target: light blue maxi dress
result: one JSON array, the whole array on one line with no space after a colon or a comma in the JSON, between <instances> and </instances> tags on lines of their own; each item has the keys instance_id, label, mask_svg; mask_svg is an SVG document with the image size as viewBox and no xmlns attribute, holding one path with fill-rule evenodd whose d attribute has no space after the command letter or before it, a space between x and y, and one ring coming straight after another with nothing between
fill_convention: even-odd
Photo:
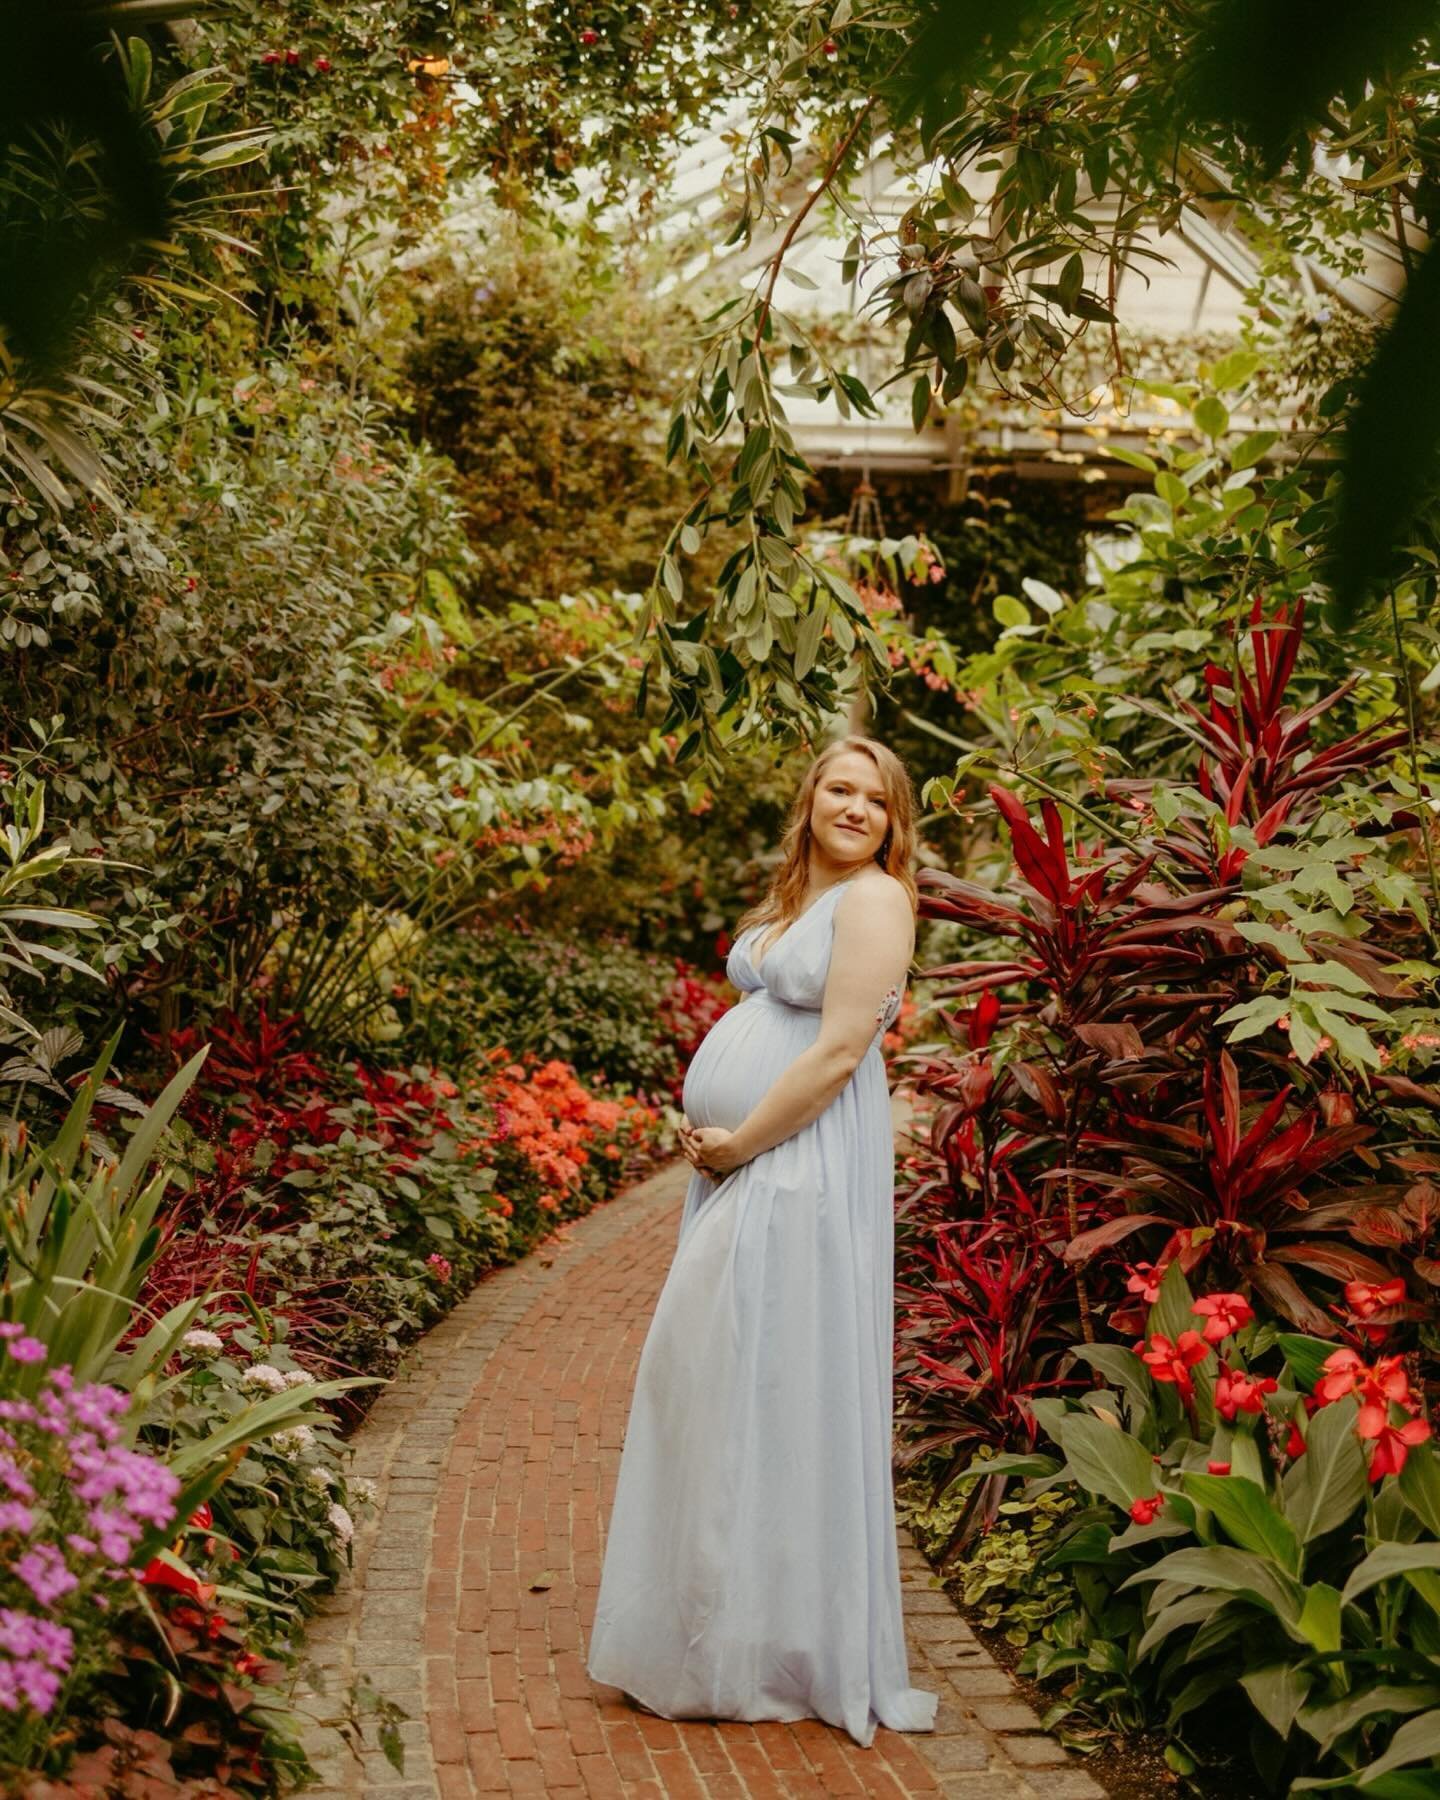
<instances>
[{"instance_id":1,"label":"light blue maxi dress","mask_svg":"<svg viewBox=\"0 0 1440 1800\"><path fill-rule=\"evenodd\" d=\"M893 1138L880 1038L900 1007L894 993L848 1085L813 1123L718 1181L695 1171L689 1183L677 1247L640 1359L607 1538L588 1671L666 1717L789 1721L818 1716L869 1746L879 1723L904 1732L932 1729L937 1696L910 1686L902 1621L891 1468L893 1384ZM765 953L758 973L749 953L769 926L747 928L731 948L726 974L748 997L720 1018L700 1046L684 1082L684 1110L693 1124L737 1128L779 1075L816 1037L843 882L825 890Z\"/></svg>"}]
</instances>

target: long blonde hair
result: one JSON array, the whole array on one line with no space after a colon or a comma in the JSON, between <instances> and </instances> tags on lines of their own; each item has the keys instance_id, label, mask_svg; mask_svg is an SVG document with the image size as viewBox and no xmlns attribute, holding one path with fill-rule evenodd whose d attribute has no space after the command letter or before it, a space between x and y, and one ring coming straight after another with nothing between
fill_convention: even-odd
<instances>
[{"instance_id":1,"label":"long blonde hair","mask_svg":"<svg viewBox=\"0 0 1440 1800\"><path fill-rule=\"evenodd\" d=\"M775 921L787 926L804 908L812 840L811 819L815 791L828 764L840 754L857 750L870 758L877 768L885 797L888 819L886 837L873 860L905 887L913 909L918 905L917 887L911 868L914 851L914 801L909 775L898 757L885 745L862 735L847 735L826 746L810 764L798 790L781 843L781 856L764 899L746 912L737 924L737 933L752 925Z\"/></svg>"}]
</instances>

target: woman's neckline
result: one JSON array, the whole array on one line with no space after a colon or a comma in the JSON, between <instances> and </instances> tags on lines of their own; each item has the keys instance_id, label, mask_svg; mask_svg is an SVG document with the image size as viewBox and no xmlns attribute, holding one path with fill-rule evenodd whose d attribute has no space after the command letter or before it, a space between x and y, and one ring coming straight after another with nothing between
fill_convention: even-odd
<instances>
[{"instance_id":1,"label":"woman's neckline","mask_svg":"<svg viewBox=\"0 0 1440 1800\"><path fill-rule=\"evenodd\" d=\"M808 915L819 907L830 893L849 884L863 871L863 867L829 884L792 919L767 948L760 952L760 961L751 960L756 976L760 974L774 952L784 940ZM757 937L755 949L759 950L759 941ZM763 923L758 929L764 931Z\"/></svg>"}]
</instances>

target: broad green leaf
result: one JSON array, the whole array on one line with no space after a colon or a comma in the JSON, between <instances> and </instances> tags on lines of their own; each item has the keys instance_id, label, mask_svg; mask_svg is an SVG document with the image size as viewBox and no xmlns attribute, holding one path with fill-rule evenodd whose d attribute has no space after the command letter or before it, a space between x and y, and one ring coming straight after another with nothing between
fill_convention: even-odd
<instances>
[{"instance_id":1,"label":"broad green leaf","mask_svg":"<svg viewBox=\"0 0 1440 1800\"><path fill-rule=\"evenodd\" d=\"M1165 1606L1152 1619L1136 1648L1134 1660L1137 1664L1142 1661L1175 1630L1207 1621L1228 1602L1223 1596L1209 1591L1202 1591L1187 1594Z\"/></svg>"},{"instance_id":2,"label":"broad green leaf","mask_svg":"<svg viewBox=\"0 0 1440 1800\"><path fill-rule=\"evenodd\" d=\"M1256 352L1245 349L1237 349L1230 352L1218 361L1211 372L1211 381L1217 390L1223 392L1239 387L1251 377L1262 364L1263 358Z\"/></svg>"},{"instance_id":3,"label":"broad green leaf","mask_svg":"<svg viewBox=\"0 0 1440 1800\"><path fill-rule=\"evenodd\" d=\"M1362 1689L1329 1704L1303 1708L1296 1722L1326 1750L1340 1737L1368 1718L1385 1713L1408 1714L1440 1704L1440 1686L1420 1685L1402 1687L1381 1685Z\"/></svg>"},{"instance_id":4,"label":"broad green leaf","mask_svg":"<svg viewBox=\"0 0 1440 1800\"><path fill-rule=\"evenodd\" d=\"M1327 1358L1335 1353L1336 1345L1328 1340L1298 1334L1281 1332L1275 1340L1283 1355L1297 1386L1305 1393L1312 1392Z\"/></svg>"},{"instance_id":5,"label":"broad green leaf","mask_svg":"<svg viewBox=\"0 0 1440 1800\"><path fill-rule=\"evenodd\" d=\"M1123 1589L1151 1582L1164 1582L1240 1594L1271 1610L1292 1631L1303 1609L1302 1591L1296 1583L1268 1559L1248 1551L1226 1547L1201 1546L1174 1551L1150 1567L1137 1572L1121 1585Z\"/></svg>"},{"instance_id":6,"label":"broad green leaf","mask_svg":"<svg viewBox=\"0 0 1440 1800\"><path fill-rule=\"evenodd\" d=\"M1318 1582L1306 1588L1303 1608L1297 1628L1300 1636L1322 1653L1330 1653L1340 1649L1342 1638L1341 1610L1342 1600L1338 1590L1326 1583Z\"/></svg>"},{"instance_id":7,"label":"broad green leaf","mask_svg":"<svg viewBox=\"0 0 1440 1800\"><path fill-rule=\"evenodd\" d=\"M1384 1543L1369 1553L1352 1572L1343 1591L1343 1599L1347 1604L1382 1581L1400 1576L1412 1570L1440 1570L1440 1542L1421 1542L1412 1544Z\"/></svg>"},{"instance_id":8,"label":"broad green leaf","mask_svg":"<svg viewBox=\"0 0 1440 1800\"><path fill-rule=\"evenodd\" d=\"M1192 1499L1209 1510L1226 1535L1242 1548L1272 1558L1289 1574L1298 1574L1301 1560L1300 1546L1293 1527L1273 1506L1260 1486L1241 1475L1185 1474L1181 1483Z\"/></svg>"},{"instance_id":9,"label":"broad green leaf","mask_svg":"<svg viewBox=\"0 0 1440 1800\"><path fill-rule=\"evenodd\" d=\"M1089 1491L1105 1497L1126 1511L1137 1498L1150 1497L1156 1492L1155 1467L1152 1455L1138 1439L1088 1413L1075 1413L1067 1416L1059 1435L1074 1478Z\"/></svg>"},{"instance_id":10,"label":"broad green leaf","mask_svg":"<svg viewBox=\"0 0 1440 1800\"><path fill-rule=\"evenodd\" d=\"M1440 1461L1432 1441L1412 1448L1398 1478L1399 1493L1431 1534L1440 1539Z\"/></svg>"},{"instance_id":11,"label":"broad green leaf","mask_svg":"<svg viewBox=\"0 0 1440 1800\"><path fill-rule=\"evenodd\" d=\"M1117 1344L1076 1345L1074 1353L1078 1359L1099 1370L1106 1380L1126 1394L1135 1404L1138 1417L1149 1413L1151 1403L1150 1380L1144 1363L1135 1352Z\"/></svg>"},{"instance_id":12,"label":"broad green leaf","mask_svg":"<svg viewBox=\"0 0 1440 1800\"><path fill-rule=\"evenodd\" d=\"M1256 1709L1282 1740L1288 1737L1295 1720L1309 1693L1315 1678L1310 1672L1300 1669L1292 1662L1280 1662L1247 1671L1240 1676L1240 1683ZM1233 1671L1225 1670L1226 1678L1233 1678Z\"/></svg>"},{"instance_id":13,"label":"broad green leaf","mask_svg":"<svg viewBox=\"0 0 1440 1800\"><path fill-rule=\"evenodd\" d=\"M1357 1410L1353 1400L1343 1399L1321 1408L1308 1423L1306 1451L1285 1474L1282 1484L1284 1511L1304 1545L1346 1521L1362 1504L1369 1487L1366 1460L1354 1430Z\"/></svg>"},{"instance_id":14,"label":"broad green leaf","mask_svg":"<svg viewBox=\"0 0 1440 1800\"><path fill-rule=\"evenodd\" d=\"M1405 1765L1440 1756L1440 1708L1409 1720L1397 1730L1386 1753L1360 1771L1355 1783L1363 1793L1371 1791L1378 1778L1391 1771L1402 1769Z\"/></svg>"},{"instance_id":15,"label":"broad green leaf","mask_svg":"<svg viewBox=\"0 0 1440 1800\"><path fill-rule=\"evenodd\" d=\"M1197 429L1212 439L1217 439L1225 433L1229 424L1229 413L1223 403L1213 396L1205 396L1195 404L1192 415Z\"/></svg>"}]
</instances>

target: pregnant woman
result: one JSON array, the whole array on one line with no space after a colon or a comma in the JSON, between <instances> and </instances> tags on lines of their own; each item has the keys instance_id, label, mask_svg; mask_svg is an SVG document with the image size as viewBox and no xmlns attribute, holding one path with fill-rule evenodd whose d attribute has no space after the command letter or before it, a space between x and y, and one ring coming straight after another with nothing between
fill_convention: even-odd
<instances>
[{"instance_id":1,"label":"pregnant woman","mask_svg":"<svg viewBox=\"0 0 1440 1800\"><path fill-rule=\"evenodd\" d=\"M913 946L912 799L900 761L876 741L850 735L821 752L802 781L767 898L743 921L726 972L747 997L716 1022L685 1078L683 1148L693 1167L675 1255L640 1358L590 1642L588 1672L664 1717L760 1721L820 1717L869 1746L878 1724L912 1732L932 1729L937 1697L910 1686L901 1611L891 1469L893 1353L893 1156L889 1096L878 1042L898 1010Z\"/></svg>"}]
</instances>

